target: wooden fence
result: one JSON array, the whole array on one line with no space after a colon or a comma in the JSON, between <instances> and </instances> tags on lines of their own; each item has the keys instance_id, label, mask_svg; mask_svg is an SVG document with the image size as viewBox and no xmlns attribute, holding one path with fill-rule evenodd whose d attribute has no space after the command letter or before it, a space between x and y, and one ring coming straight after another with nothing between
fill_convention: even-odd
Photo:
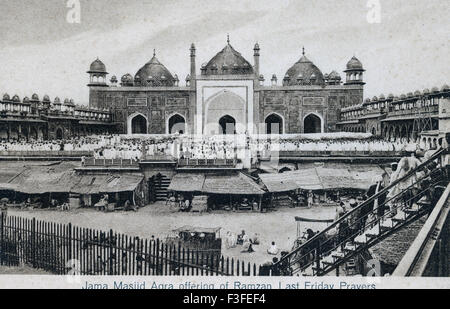
<instances>
[{"instance_id":1,"label":"wooden fence","mask_svg":"<svg viewBox=\"0 0 450 309\"><path fill-rule=\"evenodd\" d=\"M151 240L119 234L111 230L107 232L74 226L47 222L19 217L6 216L3 212L0 216L0 265L9 266L27 266L60 275L68 274L93 275L128 275L161 276L255 276L259 275L261 268L246 262L223 257L216 252L184 249L181 245L166 244L158 239Z\"/></svg>"}]
</instances>

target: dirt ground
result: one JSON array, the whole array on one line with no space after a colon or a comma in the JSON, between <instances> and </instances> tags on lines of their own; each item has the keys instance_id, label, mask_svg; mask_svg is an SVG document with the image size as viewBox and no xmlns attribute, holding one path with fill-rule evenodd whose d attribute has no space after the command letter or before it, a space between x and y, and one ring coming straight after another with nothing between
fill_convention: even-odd
<instances>
[{"instance_id":1,"label":"dirt ground","mask_svg":"<svg viewBox=\"0 0 450 309\"><path fill-rule=\"evenodd\" d=\"M42 270L34 269L27 266L21 267L14 267L0 266L0 275L50 275L50 274Z\"/></svg>"},{"instance_id":2,"label":"dirt ground","mask_svg":"<svg viewBox=\"0 0 450 309\"><path fill-rule=\"evenodd\" d=\"M335 207L315 207L310 209L298 208L280 208L275 211L267 213L238 213L219 211L204 214L192 213L181 213L172 211L163 203L158 203L140 209L138 212L126 212L104 213L88 209L80 209L67 212L48 210L9 210L9 215L12 215L60 223L70 223L81 227L98 229L108 231L109 229L132 236L137 236L149 239L152 235L163 240L168 236L171 230L187 225L198 227L212 228L221 227L221 236L223 240L222 253L225 257L231 257L253 263L261 264L273 259L266 251L274 240L280 250L290 250L296 237L297 227L294 217L299 216L314 219L334 219ZM242 247L226 249L224 237L228 231L238 234L243 230L251 236L257 232L260 236L261 244L254 247L255 253L241 253ZM311 228L315 231L324 229L327 224L319 223L302 223L301 230Z\"/></svg>"}]
</instances>

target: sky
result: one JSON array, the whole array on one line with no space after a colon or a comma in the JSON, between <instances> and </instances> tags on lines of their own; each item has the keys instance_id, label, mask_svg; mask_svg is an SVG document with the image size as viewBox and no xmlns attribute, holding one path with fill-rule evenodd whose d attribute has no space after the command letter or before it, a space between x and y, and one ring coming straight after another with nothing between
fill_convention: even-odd
<instances>
[{"instance_id":1,"label":"sky","mask_svg":"<svg viewBox=\"0 0 450 309\"><path fill-rule=\"evenodd\" d=\"M89 95L87 84L89 64L98 57L104 62L109 73L119 78L126 73L134 74L152 57L154 48L160 61L183 81L189 72L189 49L192 42L196 44L198 75L201 64L207 62L226 45L227 34L230 34L231 45L253 64L253 46L257 41L261 47L260 70L269 85L272 74L276 74L280 81L286 72L301 56L303 45L308 57L326 74L336 69L343 78L346 64L354 54L363 63L365 70L365 98L392 93L396 95L450 83L448 75L450 48L450 0L379 0L381 23L369 23L367 17L369 10L367 4L376 0L205 0L80 0L80 23L67 23L68 0L0 0L1 21L0 28L0 93L17 94L22 98L37 93L42 98L45 93L51 97L72 98L79 104L87 104Z\"/></svg>"}]
</instances>

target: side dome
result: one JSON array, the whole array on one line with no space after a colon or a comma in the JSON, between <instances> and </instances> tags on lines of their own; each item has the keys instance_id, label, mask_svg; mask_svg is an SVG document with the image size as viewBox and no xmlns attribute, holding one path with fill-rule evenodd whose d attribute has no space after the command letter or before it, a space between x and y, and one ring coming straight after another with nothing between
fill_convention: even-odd
<instances>
[{"instance_id":1,"label":"side dome","mask_svg":"<svg viewBox=\"0 0 450 309\"><path fill-rule=\"evenodd\" d=\"M341 80L341 75L340 77L339 73L334 70L329 74L329 79L334 80Z\"/></svg>"},{"instance_id":2,"label":"side dome","mask_svg":"<svg viewBox=\"0 0 450 309\"><path fill-rule=\"evenodd\" d=\"M131 74L127 73L128 74L123 75L121 79L121 82L122 86L133 86L134 84L134 80Z\"/></svg>"},{"instance_id":3,"label":"side dome","mask_svg":"<svg viewBox=\"0 0 450 309\"><path fill-rule=\"evenodd\" d=\"M202 70L202 75L244 75L253 74L254 72L252 65L237 51L232 47L228 40L228 44L218 53L205 65L202 65L201 72Z\"/></svg>"},{"instance_id":4,"label":"side dome","mask_svg":"<svg viewBox=\"0 0 450 309\"><path fill-rule=\"evenodd\" d=\"M3 101L10 101L10 97L6 92L3 96Z\"/></svg>"},{"instance_id":5,"label":"side dome","mask_svg":"<svg viewBox=\"0 0 450 309\"><path fill-rule=\"evenodd\" d=\"M175 79L168 69L164 65L160 63L155 54L154 55L151 60L147 63L137 72L135 76L135 80L139 86L150 86L157 87L166 86L170 87L175 85Z\"/></svg>"},{"instance_id":6,"label":"side dome","mask_svg":"<svg viewBox=\"0 0 450 309\"><path fill-rule=\"evenodd\" d=\"M288 81L287 85L311 84L312 85L324 85L325 83L324 76L319 68L311 61L304 55L303 55L300 60L296 63L287 71L286 75L290 77L289 81Z\"/></svg>"},{"instance_id":7,"label":"side dome","mask_svg":"<svg viewBox=\"0 0 450 309\"><path fill-rule=\"evenodd\" d=\"M93 62L91 63L89 71L87 73L91 74L96 73L107 74L106 67L104 63L98 58Z\"/></svg>"},{"instance_id":8,"label":"side dome","mask_svg":"<svg viewBox=\"0 0 450 309\"><path fill-rule=\"evenodd\" d=\"M20 103L21 101L19 96L18 95L14 95L12 99L12 101L16 103Z\"/></svg>"}]
</instances>

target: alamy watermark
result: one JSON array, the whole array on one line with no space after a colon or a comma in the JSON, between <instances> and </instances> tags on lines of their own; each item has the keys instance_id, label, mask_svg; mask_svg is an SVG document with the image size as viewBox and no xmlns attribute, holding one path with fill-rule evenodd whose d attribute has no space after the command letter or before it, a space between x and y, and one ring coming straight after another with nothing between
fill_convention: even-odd
<instances>
[{"instance_id":1,"label":"alamy watermark","mask_svg":"<svg viewBox=\"0 0 450 309\"><path fill-rule=\"evenodd\" d=\"M66 21L71 24L77 24L81 23L81 5L80 0L67 0L66 6L69 9L66 16Z\"/></svg>"},{"instance_id":2,"label":"alamy watermark","mask_svg":"<svg viewBox=\"0 0 450 309\"><path fill-rule=\"evenodd\" d=\"M380 0L368 0L367 3L367 7L369 10L366 17L367 18L367 22L371 24L377 24L381 23L381 5Z\"/></svg>"}]
</instances>

